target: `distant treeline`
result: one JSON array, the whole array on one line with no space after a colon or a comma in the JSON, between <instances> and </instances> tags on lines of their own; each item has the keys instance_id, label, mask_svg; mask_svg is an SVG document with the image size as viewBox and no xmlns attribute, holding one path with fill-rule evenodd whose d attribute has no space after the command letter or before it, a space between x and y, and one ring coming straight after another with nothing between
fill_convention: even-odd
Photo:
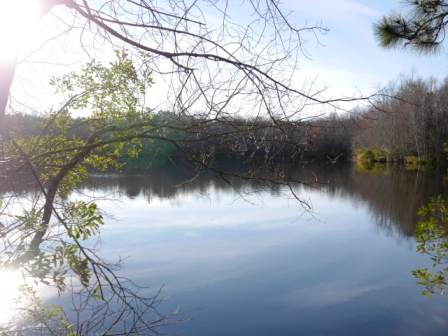
<instances>
[{"instance_id":1,"label":"distant treeline","mask_svg":"<svg viewBox=\"0 0 448 336\"><path fill-rule=\"evenodd\" d=\"M152 132L151 139L142 139L143 150L140 155L152 155L157 154L167 156L184 152L191 153L207 152L228 154L243 153L249 157L263 157L267 156L297 160L313 157L333 158L340 155L349 156L351 152L350 135L353 131L354 124L351 119L343 118L334 115L329 118L316 120L312 122L297 122L293 124L277 125L273 126L271 120L255 120L233 119L209 120L198 117L185 117L171 112L161 111L154 114L152 120L156 131ZM17 114L6 115L0 128L3 135L12 132L25 136L39 136L43 131L42 124L45 120L39 116ZM75 137L87 139L91 132L82 118L73 119L73 127L65 132L68 138ZM2 136L1 141L7 141L7 137ZM53 132L49 127L46 132Z\"/></svg>"},{"instance_id":2,"label":"distant treeline","mask_svg":"<svg viewBox=\"0 0 448 336\"><path fill-rule=\"evenodd\" d=\"M417 160L423 162L445 160L448 137L448 77L441 84L432 78L427 80L412 76L400 78L396 83L391 84L367 107L359 107L344 115L334 114L308 122L298 121L294 124L277 125L273 128L270 120L250 120L236 119L208 120L202 117L184 117L175 113L163 111L153 114L154 126L157 130L152 139L142 139L143 149L140 155L151 155L158 154L167 156L177 154L183 151L190 152L238 153L243 152L249 156L260 157L267 156L293 159L316 158L328 160L338 156L349 157L356 155L361 159L368 161L396 161ZM25 135L39 135L42 131L40 124L44 119L37 116L17 114L5 116L0 127L1 131L11 131ZM74 119L74 127L66 132L68 137L76 136L82 138L87 138L91 132L81 119Z\"/></svg>"},{"instance_id":3,"label":"distant treeline","mask_svg":"<svg viewBox=\"0 0 448 336\"><path fill-rule=\"evenodd\" d=\"M358 121L359 128L355 129L351 140L353 152L371 161L419 161L424 162L445 160L448 137L448 76L440 84L434 79L425 80L414 76L409 77L402 77L396 82L390 85L384 92L384 96L377 98L375 102L375 107L357 111L362 117Z\"/></svg>"}]
</instances>

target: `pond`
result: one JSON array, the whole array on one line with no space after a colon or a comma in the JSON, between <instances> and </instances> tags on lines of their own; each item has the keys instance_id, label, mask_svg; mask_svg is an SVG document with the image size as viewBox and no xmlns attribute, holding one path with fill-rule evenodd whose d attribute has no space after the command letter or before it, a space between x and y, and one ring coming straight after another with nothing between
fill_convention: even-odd
<instances>
[{"instance_id":1,"label":"pond","mask_svg":"<svg viewBox=\"0 0 448 336\"><path fill-rule=\"evenodd\" d=\"M421 295L423 288L416 285L411 270L431 266L430 257L416 253L413 232L418 219L416 210L432 196L448 196L445 169L407 170L405 166L366 167L347 162L333 164L321 164L289 167L289 174L298 174L309 181L319 180L325 184L298 187L293 191L312 204L312 213L304 212L299 203L287 197L286 190L268 191L234 180L231 185L208 174L190 183L184 183L192 177L167 163L144 168L127 169L121 174L97 174L87 183L82 185L81 191L88 194L105 195L115 200L100 202L100 207L116 218L107 222L102 231L103 255L110 259L127 257L123 274L140 285L157 289L163 286L162 296L171 298L163 303L162 309L169 311L179 307L184 311L202 309L194 320L162 329L167 335L183 331L183 335L258 335L446 335L448 330L448 296L436 295L431 299Z\"/></svg>"}]
</instances>

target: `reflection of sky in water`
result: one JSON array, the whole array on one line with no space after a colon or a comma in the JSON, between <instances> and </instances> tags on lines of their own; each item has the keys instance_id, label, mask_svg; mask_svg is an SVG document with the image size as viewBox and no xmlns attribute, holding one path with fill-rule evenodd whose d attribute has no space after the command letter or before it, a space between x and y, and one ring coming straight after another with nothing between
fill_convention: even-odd
<instances>
[{"instance_id":1,"label":"reflection of sky in water","mask_svg":"<svg viewBox=\"0 0 448 336\"><path fill-rule=\"evenodd\" d=\"M100 206L108 212L115 213L118 221L107 223L102 233L105 254L108 258L127 257L123 274L140 284L157 288L164 285L163 295L175 297L166 302L165 309L174 309L179 305L181 309L205 308L206 312L194 321L164 331L169 332L185 330L185 335L418 335L426 333L445 336L448 305L447 297L435 297L433 301L421 296L421 288L415 285L410 271L428 264L427 257L416 254L412 243L399 244L384 233L374 229L367 207L359 203L355 206L346 200L318 192L308 193L312 200L318 221L305 214L300 218L300 206L281 198L263 195L262 203L255 197L258 207L236 199L235 195L213 192L210 197L193 194L179 198L174 203L167 200L153 200L151 204L138 196L131 200L125 197L119 208L108 202Z\"/></svg>"}]
</instances>

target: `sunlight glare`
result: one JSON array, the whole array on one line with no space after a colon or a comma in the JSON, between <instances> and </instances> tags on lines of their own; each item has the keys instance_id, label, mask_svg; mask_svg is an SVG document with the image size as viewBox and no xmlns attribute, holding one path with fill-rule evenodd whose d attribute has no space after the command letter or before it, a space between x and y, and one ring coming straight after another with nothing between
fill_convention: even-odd
<instances>
[{"instance_id":1,"label":"sunlight glare","mask_svg":"<svg viewBox=\"0 0 448 336\"><path fill-rule=\"evenodd\" d=\"M37 20L38 8L38 4L36 0L20 1L10 1L0 0L0 58L8 58L16 55L21 48L29 41L33 32L33 26Z\"/></svg>"},{"instance_id":2,"label":"sunlight glare","mask_svg":"<svg viewBox=\"0 0 448 336\"><path fill-rule=\"evenodd\" d=\"M12 317L12 312L10 306L11 301L18 297L19 293L19 278L15 272L5 271L0 271L0 323L5 322L8 318Z\"/></svg>"}]
</instances>

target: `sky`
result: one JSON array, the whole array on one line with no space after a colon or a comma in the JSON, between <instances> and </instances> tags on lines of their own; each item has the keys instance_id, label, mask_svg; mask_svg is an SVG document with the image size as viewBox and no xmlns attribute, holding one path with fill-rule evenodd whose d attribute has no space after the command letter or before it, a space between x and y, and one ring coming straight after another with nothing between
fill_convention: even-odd
<instances>
[{"instance_id":1,"label":"sky","mask_svg":"<svg viewBox=\"0 0 448 336\"><path fill-rule=\"evenodd\" d=\"M366 96L375 92L400 76L413 72L425 78L434 77L441 81L447 72L448 55L444 50L437 56L420 56L400 50L384 50L378 47L373 35L372 24L392 10L399 9L400 1L372 0L283 0L281 5L284 12L290 12L289 20L299 26L320 24L330 30L326 35L318 35L319 42L311 35L305 37L309 38L305 46L310 58L302 57L299 61L300 70L293 80L299 85L309 79L316 79L318 87L328 86L327 98L359 96ZM41 64L46 66L62 55L65 59L63 67L53 67L51 71L39 70L37 63L28 63L26 58L17 68L17 76L24 79L13 87L23 96L27 93L31 97L29 101L23 98L26 103L39 105L38 110L55 103L54 90L45 85L51 76L65 73L77 65L83 54L81 50L76 55L66 49L66 44L72 43L76 44L76 40L63 39L57 47L46 54L42 52L40 59ZM38 50L40 41L45 41L45 30L37 24L32 30L35 34L27 39ZM156 101L165 99L163 82L155 78L156 84L151 91L155 106L160 103ZM231 13L231 19L243 25L248 18L241 16L240 12ZM34 88L26 86L26 81L33 77ZM99 57L107 61L107 53ZM85 57L82 62L88 61Z\"/></svg>"},{"instance_id":2,"label":"sky","mask_svg":"<svg viewBox=\"0 0 448 336\"><path fill-rule=\"evenodd\" d=\"M317 46L312 42L307 49L312 56L313 61L304 61L303 71L311 76L315 73L320 79L330 86L330 90L347 95L359 88L364 95L373 93L378 86L383 86L403 75L409 74L413 71L424 78L434 77L441 80L447 75L448 55L444 49L438 56L421 56L400 50L385 50L380 48L373 35L372 24L391 11L399 9L400 2L396 0L315 0L311 1L303 0L298 1L288 0L284 4L293 10L298 20L306 20L310 23L322 22L323 26L330 29L327 35L320 37L320 41L324 46Z\"/></svg>"}]
</instances>

